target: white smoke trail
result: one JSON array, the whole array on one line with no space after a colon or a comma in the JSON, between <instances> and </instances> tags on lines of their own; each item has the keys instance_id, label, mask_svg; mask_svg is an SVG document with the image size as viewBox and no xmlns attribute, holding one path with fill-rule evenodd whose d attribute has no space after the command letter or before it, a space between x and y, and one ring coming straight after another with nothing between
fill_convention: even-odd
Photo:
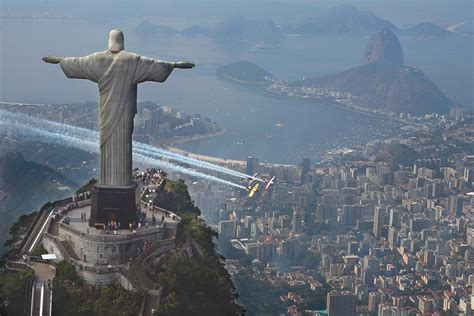
<instances>
[{"instance_id":1,"label":"white smoke trail","mask_svg":"<svg viewBox=\"0 0 474 316\"><path fill-rule=\"evenodd\" d=\"M195 166L199 168L211 170L237 177L244 179L252 179L257 181L264 182L262 179L218 165L176 153L160 148L155 147L150 145L138 142L134 142L133 145L134 152L140 153L148 156L152 156L156 158L165 158ZM92 142L97 142L98 136L98 132L84 128L64 124L28 116L21 113L13 113L8 111L0 110L0 114L1 116L13 121L20 121L24 124L30 126L35 126L46 130L63 134L88 140Z\"/></svg>"},{"instance_id":2,"label":"white smoke trail","mask_svg":"<svg viewBox=\"0 0 474 316\"><path fill-rule=\"evenodd\" d=\"M99 153L98 140L90 137L90 135L86 137L76 137L72 135L64 130L62 132L53 132L42 129L45 126L39 127L34 127L26 125L21 121L14 117L10 117L9 115L3 116L2 114L2 120L0 120L0 128L5 131L5 130L13 132L15 135L24 137L30 140L35 141L60 145L80 149L92 153ZM143 153L134 153L134 159L138 163L172 171L212 181L242 189L246 189L244 186L216 177L209 175L161 160L150 157Z\"/></svg>"}]
</instances>

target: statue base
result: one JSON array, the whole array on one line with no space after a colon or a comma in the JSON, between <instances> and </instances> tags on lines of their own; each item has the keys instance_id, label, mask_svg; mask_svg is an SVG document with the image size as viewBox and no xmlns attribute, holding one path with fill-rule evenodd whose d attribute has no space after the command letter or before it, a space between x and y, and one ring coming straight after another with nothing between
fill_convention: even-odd
<instances>
[{"instance_id":1,"label":"statue base","mask_svg":"<svg viewBox=\"0 0 474 316\"><path fill-rule=\"evenodd\" d=\"M89 221L89 226L98 228L102 227L111 221L114 221L120 224L121 228L128 227L129 223L134 223L137 219L136 190L137 190L136 185L125 187L118 187L101 185L97 185L92 189L91 202L91 213Z\"/></svg>"}]
</instances>

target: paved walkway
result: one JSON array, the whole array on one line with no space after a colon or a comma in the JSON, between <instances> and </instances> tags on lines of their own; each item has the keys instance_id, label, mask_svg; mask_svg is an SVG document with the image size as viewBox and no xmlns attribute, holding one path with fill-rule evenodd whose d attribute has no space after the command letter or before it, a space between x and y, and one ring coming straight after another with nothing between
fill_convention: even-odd
<instances>
[{"instance_id":1,"label":"paved walkway","mask_svg":"<svg viewBox=\"0 0 474 316\"><path fill-rule=\"evenodd\" d=\"M35 274L35 281L38 282L44 281L53 280L55 276L55 267L49 264L45 263L38 262L34 262L29 266L34 270Z\"/></svg>"},{"instance_id":2,"label":"paved walkway","mask_svg":"<svg viewBox=\"0 0 474 316\"><path fill-rule=\"evenodd\" d=\"M93 228L88 225L88 219L90 218L91 206L85 206L83 207L74 209L67 212L59 221L61 221L68 216L70 219L70 227L71 227L81 232L86 233L97 236L109 235L113 234L113 231L105 231L101 229L97 229ZM165 216L164 212L157 210L149 210L143 202L142 205L142 211L146 213L146 223L148 223L148 228L143 224L141 228L137 228L136 231L143 231L155 229L157 226L162 228L161 222L162 216ZM122 235L133 234L128 228L128 223L121 223L121 229L117 229L117 234ZM165 217L165 222L172 223L176 222L170 217ZM152 223L152 217L153 213L156 219L154 226ZM86 213L86 219L81 219L81 214Z\"/></svg>"}]
</instances>

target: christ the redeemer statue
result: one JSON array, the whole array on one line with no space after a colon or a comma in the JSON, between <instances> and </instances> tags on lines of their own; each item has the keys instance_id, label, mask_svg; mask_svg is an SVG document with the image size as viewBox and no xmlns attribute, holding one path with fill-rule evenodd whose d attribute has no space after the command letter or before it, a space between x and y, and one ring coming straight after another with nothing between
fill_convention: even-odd
<instances>
[{"instance_id":1,"label":"christ the redeemer statue","mask_svg":"<svg viewBox=\"0 0 474 316\"><path fill-rule=\"evenodd\" d=\"M193 68L194 64L186 61L174 62L167 62L138 55L124 50L124 37L122 31L115 29L110 32L107 51L97 52L84 57L58 57L52 56L44 57L42 61L55 64L59 63L63 71L68 78L85 79L98 83L100 95L99 118L100 154L101 158L99 186L103 188L109 187L118 189L133 186L132 177L132 138L134 117L137 111L137 84L147 81L164 82L168 77L174 68ZM117 217L119 210L113 207L109 207L110 214L106 217L110 220ZM107 208L107 203L100 203L98 207ZM112 195L107 199L115 199Z\"/></svg>"}]
</instances>

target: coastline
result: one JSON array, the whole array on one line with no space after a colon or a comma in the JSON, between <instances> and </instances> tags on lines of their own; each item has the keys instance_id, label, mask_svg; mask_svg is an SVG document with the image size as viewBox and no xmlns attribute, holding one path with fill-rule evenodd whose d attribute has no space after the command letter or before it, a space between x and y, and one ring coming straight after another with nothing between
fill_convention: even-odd
<instances>
[{"instance_id":1,"label":"coastline","mask_svg":"<svg viewBox=\"0 0 474 316\"><path fill-rule=\"evenodd\" d=\"M200 154L195 153L184 150L177 147L169 146L164 147L173 152L186 155L190 157L209 162L214 163L230 165L246 166L246 161L242 160L228 159L212 156ZM261 164L265 166L280 167L295 167L295 164L286 164L266 162L261 162Z\"/></svg>"},{"instance_id":2,"label":"coastline","mask_svg":"<svg viewBox=\"0 0 474 316\"><path fill-rule=\"evenodd\" d=\"M210 132L205 134L199 134L192 136L178 136L162 140L156 139L158 138L153 138L152 145L164 146L165 147L171 146L172 147L176 144L193 141L210 138L217 137L223 135L227 132L225 128L222 128L217 131Z\"/></svg>"},{"instance_id":3,"label":"coastline","mask_svg":"<svg viewBox=\"0 0 474 316\"><path fill-rule=\"evenodd\" d=\"M371 109L367 108L367 110L359 109L350 106L346 106L338 102L335 98L325 97L317 98L313 97L307 98L297 97L292 97L287 95L276 93L269 92L265 89L266 85L262 82L258 83L247 81L242 81L227 75L222 74L218 74L217 77L223 80L232 82L241 86L247 87L259 92L264 95L281 99L300 102L313 104L315 102L319 100L321 105L328 106L333 106L337 108L355 113L372 117L378 117L395 121L404 124L418 126L422 126L422 124L410 121L407 121L390 115L382 113L377 113L371 112Z\"/></svg>"},{"instance_id":4,"label":"coastline","mask_svg":"<svg viewBox=\"0 0 474 316\"><path fill-rule=\"evenodd\" d=\"M246 166L246 160L229 159L213 156L201 154L196 153L185 150L175 146L177 144L220 136L226 133L226 129L223 128L218 131L213 132L205 134L201 134L190 137L174 137L173 139L169 139L160 141L156 139L149 144L156 146L161 146L165 148L170 151L208 162L229 165ZM261 163L268 166L279 167L294 167L294 164L286 164L266 162Z\"/></svg>"}]
</instances>

